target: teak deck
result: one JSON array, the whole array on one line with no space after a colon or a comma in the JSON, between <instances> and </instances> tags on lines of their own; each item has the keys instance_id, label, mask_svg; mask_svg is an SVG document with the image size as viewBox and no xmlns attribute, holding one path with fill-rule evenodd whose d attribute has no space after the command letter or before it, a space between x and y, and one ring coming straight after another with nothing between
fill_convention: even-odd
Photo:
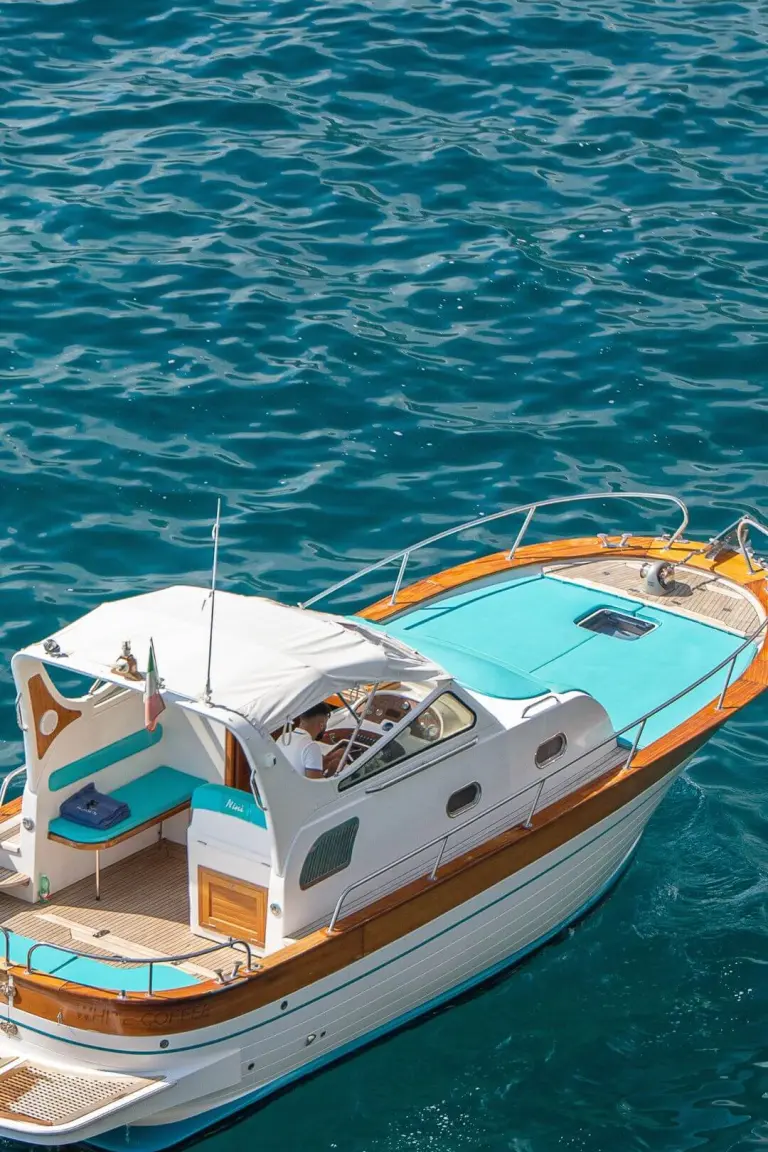
<instances>
[{"instance_id":1,"label":"teak deck","mask_svg":"<svg viewBox=\"0 0 768 1152\"><path fill-rule=\"evenodd\" d=\"M421 878L342 920L336 932L318 931L262 959L259 970L224 986L208 983L151 996L132 992L119 1002L114 995L13 968L18 1010L72 1027L109 1034L152 1038L202 1028L238 1017L286 997L397 940L532 863L597 824L671 773L700 747L729 716L768 687L768 643L763 632L757 656L744 673L729 686L722 710L715 707L725 677L712 679L712 701L666 735L637 752L628 771L611 771L537 813L530 829L511 828L443 865L434 882ZM634 537L624 546L607 552L596 537L521 547L510 563L505 552L457 566L400 590L395 606L386 597L362 614L379 621L439 594L516 567L557 563L570 559L597 560L650 557L687 564L700 572L725 576L748 590L768 610L768 589L764 572L750 573L741 555L727 552L712 560L703 556L706 546L687 542L668 547L656 538Z\"/></svg>"},{"instance_id":2,"label":"teak deck","mask_svg":"<svg viewBox=\"0 0 768 1152\"><path fill-rule=\"evenodd\" d=\"M102 874L101 899L96 901L92 878L87 877L60 891L50 900L32 905L7 895L0 895L0 924L14 932L41 942L92 954L96 958L109 954L144 956L178 955L202 949L213 942L191 933L188 896L187 855L183 846L167 841L162 841L104 869ZM203 979L213 979L217 967L231 968L236 960L243 960L243 953L224 946L220 950L192 962L184 962L178 966ZM105 934L93 939L89 933L106 930Z\"/></svg>"},{"instance_id":3,"label":"teak deck","mask_svg":"<svg viewBox=\"0 0 768 1152\"><path fill-rule=\"evenodd\" d=\"M648 594L645 590L641 573L642 561L615 558L609 555L597 560L576 561L546 566L545 571L560 578L587 584L592 587L612 592L626 593L634 599L654 607L670 608L701 621L724 627L742 636L750 635L758 628L760 621L756 607L747 596L735 593L711 572L687 572L676 581L674 591L660 599Z\"/></svg>"}]
</instances>

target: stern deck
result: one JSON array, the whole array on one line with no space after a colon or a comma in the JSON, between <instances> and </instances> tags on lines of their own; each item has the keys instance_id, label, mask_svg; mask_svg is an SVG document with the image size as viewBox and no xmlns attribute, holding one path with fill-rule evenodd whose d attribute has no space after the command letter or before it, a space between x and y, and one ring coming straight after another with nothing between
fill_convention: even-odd
<instances>
[{"instance_id":1,"label":"stern deck","mask_svg":"<svg viewBox=\"0 0 768 1152\"><path fill-rule=\"evenodd\" d=\"M110 954L144 958L179 955L200 950L214 942L190 932L187 866L187 853L183 846L164 840L102 870L101 899L96 901L93 878L89 876L56 893L50 900L32 905L0 893L0 924L13 933L11 955L16 962L25 963L27 950L35 942L88 953L94 960L79 959L48 949L39 949L33 958L33 968L96 987L141 989L147 987L147 966L94 962ZM231 969L235 962L244 960L243 952L224 945L200 959L156 967L156 985L182 987L215 977L217 968Z\"/></svg>"}]
</instances>

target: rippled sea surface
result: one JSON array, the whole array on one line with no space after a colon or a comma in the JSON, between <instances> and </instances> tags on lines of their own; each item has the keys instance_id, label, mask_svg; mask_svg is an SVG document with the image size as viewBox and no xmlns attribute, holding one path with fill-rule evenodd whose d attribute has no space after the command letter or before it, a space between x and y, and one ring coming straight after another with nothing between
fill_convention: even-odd
<instances>
[{"instance_id":1,"label":"rippled sea surface","mask_svg":"<svg viewBox=\"0 0 768 1152\"><path fill-rule=\"evenodd\" d=\"M112 595L208 576L215 495L223 495L222 574L226 587L297 601L366 562L459 520L537 498L596 490L667 489L690 503L694 537L723 528L740 509L767 510L768 447L768 6L760 0L577 0L303 2L14 2L0 8L0 460L3 494L0 767L16 765L20 751L8 662L14 650ZM344 1152L749 1149L768 1144L768 703L753 704L699 755L651 825L633 867L610 899L566 937L496 984L301 1085L206 1142L212 1152L244 1147ZM531 536L676 524L673 511L593 503L534 522ZM466 538L425 557L433 568L470 554ZM475 545L509 539L500 532L475 535Z\"/></svg>"}]
</instances>

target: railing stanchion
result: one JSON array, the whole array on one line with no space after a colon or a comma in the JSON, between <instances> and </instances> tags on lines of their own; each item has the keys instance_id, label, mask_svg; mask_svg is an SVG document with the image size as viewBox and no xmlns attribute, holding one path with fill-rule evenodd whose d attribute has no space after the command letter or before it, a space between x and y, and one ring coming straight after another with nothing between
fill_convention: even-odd
<instances>
[{"instance_id":1,"label":"railing stanchion","mask_svg":"<svg viewBox=\"0 0 768 1152\"><path fill-rule=\"evenodd\" d=\"M507 555L507 560L511 562L524 537L536 511L538 506L534 504L529 510L526 517L510 550Z\"/></svg>"},{"instance_id":2,"label":"railing stanchion","mask_svg":"<svg viewBox=\"0 0 768 1152\"><path fill-rule=\"evenodd\" d=\"M334 931L343 903L350 889L346 889L340 895L335 906L327 931L329 935Z\"/></svg>"},{"instance_id":3,"label":"railing stanchion","mask_svg":"<svg viewBox=\"0 0 768 1152\"><path fill-rule=\"evenodd\" d=\"M733 673L735 669L737 653L730 662L728 668L727 676L718 700L716 707L718 711L723 709L725 697L732 678Z\"/></svg>"},{"instance_id":4,"label":"railing stanchion","mask_svg":"<svg viewBox=\"0 0 768 1152\"><path fill-rule=\"evenodd\" d=\"M410 555L410 551L406 550L403 555L403 556L395 585L390 598L390 604L394 605L404 577L406 568Z\"/></svg>"},{"instance_id":5,"label":"railing stanchion","mask_svg":"<svg viewBox=\"0 0 768 1152\"><path fill-rule=\"evenodd\" d=\"M758 571L753 565L748 546L748 529L751 525L767 535L765 527L756 522L749 517L743 516L739 522L737 528L737 538L741 553L750 574L754 574Z\"/></svg>"},{"instance_id":6,"label":"railing stanchion","mask_svg":"<svg viewBox=\"0 0 768 1152\"><path fill-rule=\"evenodd\" d=\"M647 721L647 717L642 720L632 745L628 758L623 767L623 771L629 770L640 743L644 730Z\"/></svg>"},{"instance_id":7,"label":"railing stanchion","mask_svg":"<svg viewBox=\"0 0 768 1152\"><path fill-rule=\"evenodd\" d=\"M547 777L540 781L535 795L534 800L527 818L522 827L526 829L531 829L533 818L545 785Z\"/></svg>"},{"instance_id":8,"label":"railing stanchion","mask_svg":"<svg viewBox=\"0 0 768 1152\"><path fill-rule=\"evenodd\" d=\"M153 983L154 965L154 961L150 960L148 966L148 994L150 997L153 993Z\"/></svg>"},{"instance_id":9,"label":"railing stanchion","mask_svg":"<svg viewBox=\"0 0 768 1152\"><path fill-rule=\"evenodd\" d=\"M447 833L443 839L439 852L429 878L432 882L435 880L441 863L450 833Z\"/></svg>"}]
</instances>

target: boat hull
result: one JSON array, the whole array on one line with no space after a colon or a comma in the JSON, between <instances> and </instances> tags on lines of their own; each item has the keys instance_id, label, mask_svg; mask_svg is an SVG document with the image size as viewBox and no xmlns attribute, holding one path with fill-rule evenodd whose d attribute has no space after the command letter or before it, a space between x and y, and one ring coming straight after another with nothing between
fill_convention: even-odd
<instances>
[{"instance_id":1,"label":"boat hull","mask_svg":"<svg viewBox=\"0 0 768 1152\"><path fill-rule=\"evenodd\" d=\"M631 858L647 823L684 764L622 808L570 842L426 926L306 990L283 1014L275 1003L251 1029L238 1038L243 1080L236 1086L173 1108L159 1108L155 1115L139 1117L132 1124L88 1137L89 1143L109 1152L131 1146L146 1152L158 1152L217 1125L281 1089L420 1017L516 964L591 910L618 880ZM185 1038L190 1047L195 1043L194 1032Z\"/></svg>"}]
</instances>

